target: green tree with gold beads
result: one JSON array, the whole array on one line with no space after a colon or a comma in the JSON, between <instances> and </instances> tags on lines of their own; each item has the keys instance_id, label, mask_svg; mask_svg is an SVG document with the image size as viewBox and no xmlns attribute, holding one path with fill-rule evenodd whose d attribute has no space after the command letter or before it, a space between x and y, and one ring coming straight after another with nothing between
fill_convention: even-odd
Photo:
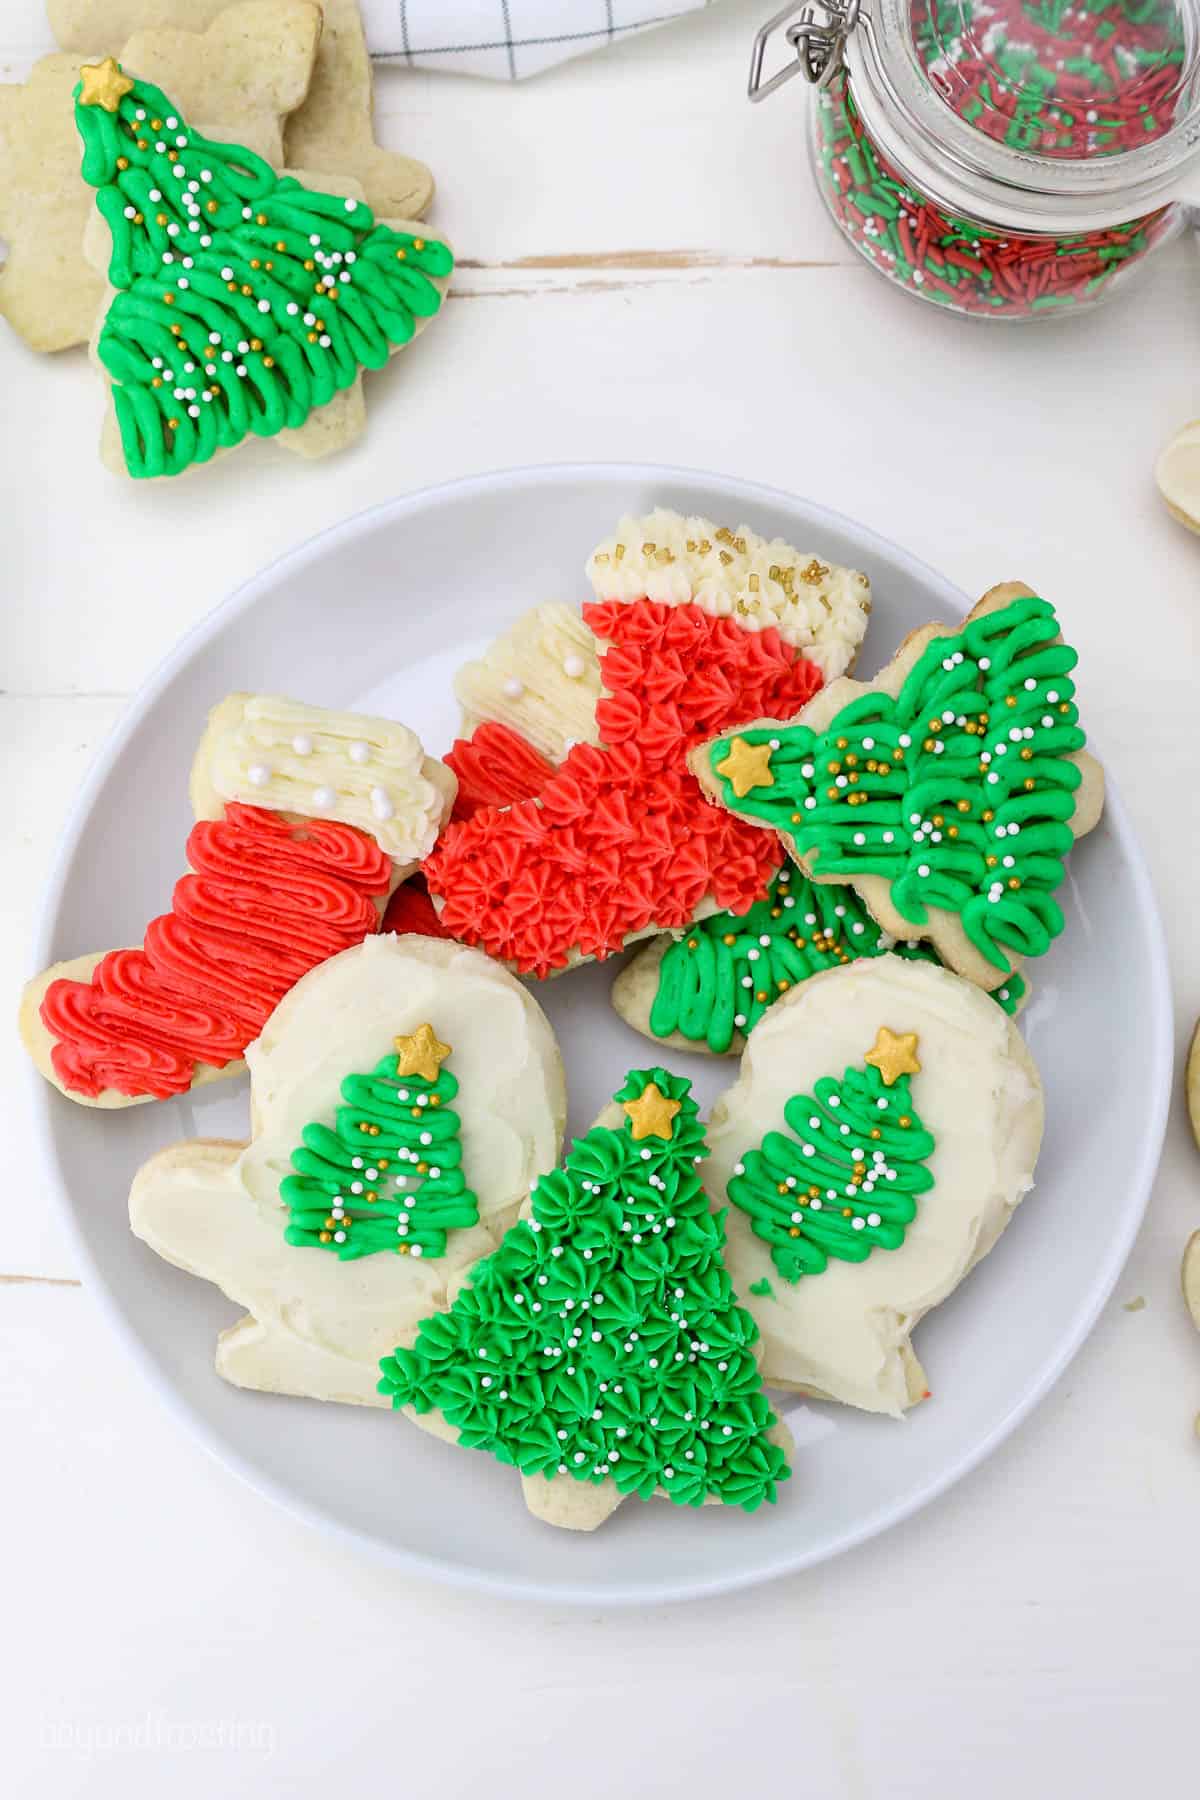
<instances>
[{"instance_id":1,"label":"green tree with gold beads","mask_svg":"<svg viewBox=\"0 0 1200 1800\"><path fill-rule=\"evenodd\" d=\"M362 368L377 369L438 309L453 260L445 244L377 223L365 202L311 190L292 177L282 177L247 147L210 140L191 129L159 88L129 76L110 58L82 69L74 110L83 145L82 173L113 238L108 273L116 292L98 334L97 355L110 377L126 466L134 477L172 476L253 434L268 436L303 425L311 412L351 385Z\"/></svg>"},{"instance_id":2,"label":"green tree with gold beads","mask_svg":"<svg viewBox=\"0 0 1200 1800\"><path fill-rule=\"evenodd\" d=\"M813 1094L793 1095L783 1110L790 1135L774 1130L740 1159L728 1184L729 1199L747 1216L756 1235L771 1247L772 1260L783 1279L790 1283L824 1272L831 1258L860 1263L875 1249L897 1249L916 1215L918 1198L934 1185L927 1162L935 1143L913 1108L908 1076L920 1072L916 1033L896 1034L882 1026L861 1067L815 1082Z\"/></svg>"},{"instance_id":3,"label":"green tree with gold beads","mask_svg":"<svg viewBox=\"0 0 1200 1800\"><path fill-rule=\"evenodd\" d=\"M291 1158L293 1172L281 1181L281 1197L290 1211L285 1240L296 1247L324 1247L345 1261L380 1252L430 1258L444 1255L449 1233L478 1223L478 1204L463 1175L459 1116L451 1109L459 1084L443 1065L452 1048L440 1042L429 1023L395 1039L395 1049L368 1073L345 1076L333 1127L317 1122L307 1125Z\"/></svg>"}]
</instances>

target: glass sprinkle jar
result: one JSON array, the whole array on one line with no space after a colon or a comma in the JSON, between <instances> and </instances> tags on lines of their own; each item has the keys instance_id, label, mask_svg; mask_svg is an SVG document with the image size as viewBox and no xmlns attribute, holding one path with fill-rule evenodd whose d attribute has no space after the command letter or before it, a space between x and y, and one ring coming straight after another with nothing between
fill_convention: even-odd
<instances>
[{"instance_id":1,"label":"glass sprinkle jar","mask_svg":"<svg viewBox=\"0 0 1200 1800\"><path fill-rule=\"evenodd\" d=\"M961 314L1009 320L1054 316L1093 305L1115 291L1185 224L1184 190L1200 159L1200 0L824 0L785 7L757 34L751 68L750 98L760 100L799 72L817 89L810 125L810 149L818 187L837 226L868 262L900 288ZM764 79L767 49L780 31L796 56Z\"/></svg>"}]
</instances>

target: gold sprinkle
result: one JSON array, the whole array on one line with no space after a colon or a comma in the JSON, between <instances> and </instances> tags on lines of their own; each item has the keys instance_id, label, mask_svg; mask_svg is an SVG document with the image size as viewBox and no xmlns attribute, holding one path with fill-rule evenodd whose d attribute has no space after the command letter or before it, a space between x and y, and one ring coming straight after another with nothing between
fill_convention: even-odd
<instances>
[{"instance_id":1,"label":"gold sprinkle","mask_svg":"<svg viewBox=\"0 0 1200 1800\"><path fill-rule=\"evenodd\" d=\"M719 554L721 563L726 566L730 565L734 560L732 555L723 549Z\"/></svg>"},{"instance_id":2,"label":"gold sprinkle","mask_svg":"<svg viewBox=\"0 0 1200 1800\"><path fill-rule=\"evenodd\" d=\"M757 593L759 590L759 579L758 575L753 573L749 576L748 585L748 590L752 593Z\"/></svg>"}]
</instances>

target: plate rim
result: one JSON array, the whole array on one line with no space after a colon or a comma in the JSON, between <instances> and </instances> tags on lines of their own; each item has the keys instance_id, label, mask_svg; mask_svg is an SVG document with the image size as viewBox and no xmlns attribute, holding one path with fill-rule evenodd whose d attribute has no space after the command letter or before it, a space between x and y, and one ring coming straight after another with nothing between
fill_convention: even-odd
<instances>
[{"instance_id":1,"label":"plate rim","mask_svg":"<svg viewBox=\"0 0 1200 1800\"><path fill-rule=\"evenodd\" d=\"M1165 1138L1174 1072L1173 1011L1165 931L1142 845L1102 755L1089 733L1089 742L1105 769L1105 814L1123 848L1148 932L1152 1107L1141 1135L1135 1172L1126 1189L1137 1201L1127 1209L1069 1333L1029 1387L985 1434L903 1497L822 1544L730 1572L717 1567L709 1580L664 1581L630 1587L589 1582L552 1585L404 1548L337 1519L246 1461L175 1387L144 1343L83 1237L56 1153L51 1086L28 1064L25 1075L36 1152L82 1275L86 1293L138 1370L174 1418L213 1459L266 1500L315 1529L404 1571L461 1589L547 1604L612 1608L700 1600L762 1585L826 1563L909 1519L981 1465L1044 1400L1088 1339L1123 1270L1145 1217ZM931 587L954 595L965 613L971 603L965 592L921 558L852 516L785 489L697 467L614 460L522 464L456 477L375 503L339 519L270 559L186 630L139 685L97 753L70 807L39 896L31 953L33 971L45 968L71 864L97 793L148 711L198 649L256 603L260 590L273 585L280 571L322 554L339 536L361 532L383 516L402 517L430 504L536 481L550 486L619 475L631 485L702 483L722 489L738 504L793 507L798 501L904 565Z\"/></svg>"}]
</instances>

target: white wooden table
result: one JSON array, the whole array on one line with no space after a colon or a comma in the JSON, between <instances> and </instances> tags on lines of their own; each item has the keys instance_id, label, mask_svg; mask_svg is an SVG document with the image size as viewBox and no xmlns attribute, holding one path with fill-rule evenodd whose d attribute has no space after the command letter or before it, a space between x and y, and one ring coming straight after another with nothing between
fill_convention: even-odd
<instances>
[{"instance_id":1,"label":"white wooden table","mask_svg":"<svg viewBox=\"0 0 1200 1800\"><path fill-rule=\"evenodd\" d=\"M333 1546L239 1486L178 1431L100 1324L43 1187L25 1116L21 1052L6 1034L0 1121L7 1194L0 1231L0 1517L4 1557L0 1642L0 1789L14 1796L223 1796L401 1791L421 1796L783 1792L861 1800L1157 1795L1194 1786L1200 1593L1200 1347L1178 1298L1178 1255L1200 1212L1200 1167L1178 1106L1146 1228L1107 1314L1054 1394L994 1460L908 1525L819 1572L691 1609L605 1617L520 1607L433 1588ZM1181 1046L1200 1001L1194 840L1200 548L1158 508L1149 475L1156 446L1200 407L1200 282L1190 242L1165 253L1133 297L1083 320L1022 330L963 323L894 295L842 244L824 216L805 167L798 90L752 113L741 95L750 34L768 0L730 0L710 13L515 89L389 72L378 93L386 140L426 158L440 178L436 220L463 257L449 313L415 355L373 385L368 442L313 470L264 448L244 451L236 479L196 477L165 490L122 486L95 461L99 395L76 353L46 362L0 341L3 630L0 729L7 807L0 951L10 1005L25 974L42 881L77 783L139 682L182 632L261 563L350 511L429 482L518 461L633 457L729 469L854 512L975 591L1015 575L1055 597L1082 652L1090 722L1142 830L1170 936ZM49 48L34 0L16 0L11 46Z\"/></svg>"}]
</instances>

